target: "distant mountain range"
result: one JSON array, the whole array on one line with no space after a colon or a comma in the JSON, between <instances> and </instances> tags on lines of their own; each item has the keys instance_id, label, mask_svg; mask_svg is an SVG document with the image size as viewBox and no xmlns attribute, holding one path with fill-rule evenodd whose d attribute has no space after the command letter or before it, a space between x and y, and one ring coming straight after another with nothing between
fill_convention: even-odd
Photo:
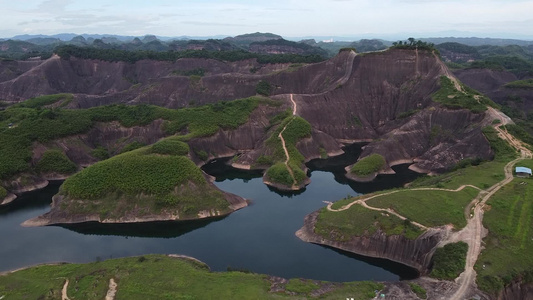
<instances>
[{"instance_id":1,"label":"distant mountain range","mask_svg":"<svg viewBox=\"0 0 533 300\"><path fill-rule=\"evenodd\" d=\"M318 42L353 42L363 39L375 39L375 37L367 36L352 37L342 36L316 36L294 37L284 37L270 33L258 33L245 34L232 37L228 35L200 36L189 36L185 35L176 37L148 35L149 36L154 36L161 41L186 40L211 40L209 39L223 40L239 44L239 40L251 39L255 41L264 41L270 39L279 39L284 38L291 41L314 40ZM17 35L10 38L2 38L0 41L9 39L13 40L28 41L35 44L43 45L61 42L68 42L75 38L80 36L88 40L102 39L115 40L118 42L130 42L137 38L142 39L146 36L133 36L105 34L89 34L62 33L51 35L27 35ZM511 45L515 45L524 46L533 45L533 40L521 39L489 38L469 37L417 37L421 40L437 44L448 42L455 42L471 46L490 45L500 46ZM395 40L390 37L386 39L378 39L389 45Z\"/></svg>"}]
</instances>

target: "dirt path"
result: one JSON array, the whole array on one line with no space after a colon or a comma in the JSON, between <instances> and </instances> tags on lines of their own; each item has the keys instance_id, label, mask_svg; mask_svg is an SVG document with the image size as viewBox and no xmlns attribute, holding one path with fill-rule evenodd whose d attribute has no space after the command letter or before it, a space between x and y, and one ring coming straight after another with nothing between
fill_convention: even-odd
<instances>
[{"instance_id":1,"label":"dirt path","mask_svg":"<svg viewBox=\"0 0 533 300\"><path fill-rule=\"evenodd\" d=\"M470 187L482 191L481 189L475 186L471 185L463 185L458 188L454 190L450 189L436 188L419 188L404 190L398 190L372 196L356 200L338 209L333 209L332 206L335 203L324 201L328 204L327 207L328 211L337 212L343 211L348 209L352 206L356 204L360 205L368 209L378 211L384 212L395 215L402 220L408 219L391 209L386 209L373 207L368 205L366 201L379 197L385 196L393 194L400 192L413 191L425 191L434 190L439 191L458 192L462 190L467 187ZM429 228L417 222L411 221L411 223L424 230L430 229Z\"/></svg>"},{"instance_id":2,"label":"dirt path","mask_svg":"<svg viewBox=\"0 0 533 300\"><path fill-rule=\"evenodd\" d=\"M438 63L441 70L445 75L445 76L451 80L457 90L464 93L464 92L459 82L455 76L451 73L444 63L440 58L438 58L437 54L433 53L433 54L437 60Z\"/></svg>"},{"instance_id":3,"label":"dirt path","mask_svg":"<svg viewBox=\"0 0 533 300\"><path fill-rule=\"evenodd\" d=\"M106 295L105 300L114 300L117 290L117 286L118 286L116 282L115 282L113 278L111 278L109 282L109 287Z\"/></svg>"},{"instance_id":4,"label":"dirt path","mask_svg":"<svg viewBox=\"0 0 533 300\"><path fill-rule=\"evenodd\" d=\"M67 279L64 284L63 288L62 289L62 295L61 299L64 300L70 300L67 295L67 291L69 282L69 280Z\"/></svg>"},{"instance_id":5,"label":"dirt path","mask_svg":"<svg viewBox=\"0 0 533 300\"><path fill-rule=\"evenodd\" d=\"M297 105L293 98L293 94L290 94L290 99L293 105L293 116L296 116L297 112Z\"/></svg>"},{"instance_id":6,"label":"dirt path","mask_svg":"<svg viewBox=\"0 0 533 300\"><path fill-rule=\"evenodd\" d=\"M296 186L297 184L293 171L290 167L289 164L290 158L288 150L286 146L286 144L282 134L284 134L283 133L292 121L291 119L279 134L278 136L282 143L282 146L285 153L286 158L285 163L284 161L286 167L290 174L292 179L293 179L293 186Z\"/></svg>"},{"instance_id":7,"label":"dirt path","mask_svg":"<svg viewBox=\"0 0 533 300\"><path fill-rule=\"evenodd\" d=\"M500 124L494 127L499 133L501 137L520 152L520 157L506 164L504 168L505 179L486 190L488 192L480 201L476 197L469 207L474 207L473 217L468 220L467 226L460 231L454 234L450 238L450 242L462 241L466 242L469 246L467 253L465 271L455 280L459 285L458 290L452 295L451 300L460 300L464 299L469 290L474 288L476 276L474 266L478 258L481 251L481 244L483 236L483 225L482 223L485 203L498 191L504 186L513 181L514 177L512 171L513 166L519 161L526 158L531 158L532 154L530 150L523 146L523 144L501 128L504 124Z\"/></svg>"}]
</instances>

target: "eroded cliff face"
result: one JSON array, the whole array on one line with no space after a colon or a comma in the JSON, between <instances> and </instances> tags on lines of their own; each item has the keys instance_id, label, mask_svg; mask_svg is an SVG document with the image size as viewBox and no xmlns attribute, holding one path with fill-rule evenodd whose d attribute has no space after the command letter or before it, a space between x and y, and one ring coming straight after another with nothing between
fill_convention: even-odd
<instances>
[{"instance_id":1,"label":"eroded cliff face","mask_svg":"<svg viewBox=\"0 0 533 300\"><path fill-rule=\"evenodd\" d=\"M305 216L304 225L295 235L304 241L332 247L361 255L392 260L414 268L422 275L428 274L431 258L436 247L446 234L446 229L431 229L413 241L403 236L397 235L388 236L382 232L377 232L371 236L356 237L352 237L349 241L343 242L326 239L314 233L314 229L318 216L318 211Z\"/></svg>"},{"instance_id":2,"label":"eroded cliff face","mask_svg":"<svg viewBox=\"0 0 533 300\"><path fill-rule=\"evenodd\" d=\"M526 300L533 299L533 283L512 282L513 283L505 287L500 293L497 298L497 300Z\"/></svg>"},{"instance_id":3,"label":"eroded cliff face","mask_svg":"<svg viewBox=\"0 0 533 300\"><path fill-rule=\"evenodd\" d=\"M427 173L437 173L448 169L464 158L490 159L493 154L480 129L486 121L484 114L474 114L467 110L448 110L431 101L431 96L439 87L440 77L450 73L434 54L425 51L391 50L361 55L345 50L331 60L290 69L288 64L259 65L256 60L229 62L204 59L181 59L174 62L140 61L135 63L111 62L73 58L66 60L56 56L31 67L25 66L19 75L0 83L0 98L16 101L45 93L74 92L76 98L69 104L69 108L82 108L120 102L129 104L146 103L175 108L199 105L255 95L255 87L260 80L269 82L273 89L271 98L280 103L278 107L270 108L261 106L253 112L248 122L235 130L221 130L212 136L190 140L192 158L200 165L204 163L193 152L204 151L212 158L240 155L233 163L241 168L266 168L255 163L259 157L271 155L273 150L264 143L276 128L270 126L270 119L284 110L294 109L290 94L296 104L296 113L312 125L311 136L299 141L296 146L306 161L320 157L325 153L331 156L342 153L343 144L363 141L368 142L361 157L377 152L386 158L385 172L393 172L389 167L400 163L415 162L411 169ZM83 166L93 164L95 160L86 148L93 148L98 145L117 149L134 139L148 145L163 137L160 121L143 128L121 128L116 124L104 124L88 133L54 142L77 164ZM199 78L179 75L185 70L205 69L205 76Z\"/></svg>"}]
</instances>

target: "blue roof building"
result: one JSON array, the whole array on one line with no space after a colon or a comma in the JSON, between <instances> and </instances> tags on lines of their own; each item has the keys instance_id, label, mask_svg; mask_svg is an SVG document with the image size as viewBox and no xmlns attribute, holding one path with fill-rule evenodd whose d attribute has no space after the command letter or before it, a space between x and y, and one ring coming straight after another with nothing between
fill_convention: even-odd
<instances>
[{"instance_id":1,"label":"blue roof building","mask_svg":"<svg viewBox=\"0 0 533 300\"><path fill-rule=\"evenodd\" d=\"M527 177L532 176L532 170L528 168L524 167L516 167L516 175L519 177Z\"/></svg>"}]
</instances>

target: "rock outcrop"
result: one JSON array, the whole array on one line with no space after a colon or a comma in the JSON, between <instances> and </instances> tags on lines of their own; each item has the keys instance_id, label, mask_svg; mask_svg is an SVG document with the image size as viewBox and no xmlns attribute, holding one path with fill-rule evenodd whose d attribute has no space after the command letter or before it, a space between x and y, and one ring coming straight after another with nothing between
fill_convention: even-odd
<instances>
[{"instance_id":1,"label":"rock outcrop","mask_svg":"<svg viewBox=\"0 0 533 300\"><path fill-rule=\"evenodd\" d=\"M504 288L498 295L497 300L504 300L527 299L533 299L533 283L524 283L517 281L519 282L514 282Z\"/></svg>"},{"instance_id":2,"label":"rock outcrop","mask_svg":"<svg viewBox=\"0 0 533 300\"><path fill-rule=\"evenodd\" d=\"M379 231L370 236L352 237L349 241L343 242L326 239L318 235L314 231L314 227L317 221L318 211L305 216L304 225L295 235L304 241L332 247L361 255L372 257L387 259L407 265L417 270L422 275L427 274L429 269L432 255L437 245L446 234L446 229L430 229L415 240L411 240L401 235L395 235L389 236Z\"/></svg>"}]
</instances>

